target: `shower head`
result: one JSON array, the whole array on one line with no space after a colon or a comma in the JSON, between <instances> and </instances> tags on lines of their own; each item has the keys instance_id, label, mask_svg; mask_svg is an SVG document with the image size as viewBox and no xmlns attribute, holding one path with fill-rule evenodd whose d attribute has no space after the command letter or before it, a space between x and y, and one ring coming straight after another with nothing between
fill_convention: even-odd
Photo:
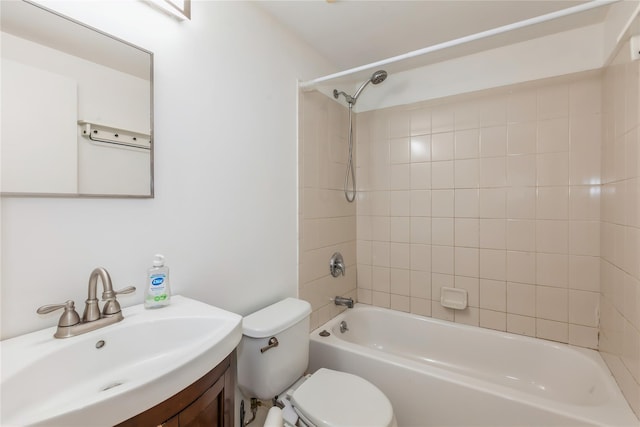
<instances>
[{"instance_id":1,"label":"shower head","mask_svg":"<svg viewBox=\"0 0 640 427\"><path fill-rule=\"evenodd\" d=\"M383 82L387 77L387 72L383 70L379 70L374 72L370 79L364 82L358 89L352 98L352 104L355 104L360 94L366 86L370 83L376 85Z\"/></svg>"},{"instance_id":2,"label":"shower head","mask_svg":"<svg viewBox=\"0 0 640 427\"><path fill-rule=\"evenodd\" d=\"M356 101L360 94L369 83L376 85L383 82L387 77L387 72L383 70L379 70L374 72L370 78L361 84L353 96L351 96L343 92L339 92L334 89L333 94L336 99L338 98L340 94L344 95L347 102L351 106L355 105Z\"/></svg>"},{"instance_id":3,"label":"shower head","mask_svg":"<svg viewBox=\"0 0 640 427\"><path fill-rule=\"evenodd\" d=\"M383 82L387 77L387 72L383 70L378 70L371 76L370 81L375 85Z\"/></svg>"}]
</instances>

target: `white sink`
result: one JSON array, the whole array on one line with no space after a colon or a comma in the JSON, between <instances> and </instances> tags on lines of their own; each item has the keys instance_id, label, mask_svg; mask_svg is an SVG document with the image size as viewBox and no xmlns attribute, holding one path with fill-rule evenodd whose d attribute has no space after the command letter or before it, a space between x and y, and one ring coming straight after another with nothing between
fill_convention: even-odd
<instances>
[{"instance_id":1,"label":"white sink","mask_svg":"<svg viewBox=\"0 0 640 427\"><path fill-rule=\"evenodd\" d=\"M1 407L0 424L5 427L24 426L112 426L154 406L188 386L213 368L235 349L242 337L241 316L185 297L174 296L170 306L153 310L145 310L141 304L123 309L124 318L121 322L79 336L62 339L53 338L55 327L42 330L0 342L1 367L0 374ZM105 345L97 348L102 340Z\"/></svg>"}]
</instances>

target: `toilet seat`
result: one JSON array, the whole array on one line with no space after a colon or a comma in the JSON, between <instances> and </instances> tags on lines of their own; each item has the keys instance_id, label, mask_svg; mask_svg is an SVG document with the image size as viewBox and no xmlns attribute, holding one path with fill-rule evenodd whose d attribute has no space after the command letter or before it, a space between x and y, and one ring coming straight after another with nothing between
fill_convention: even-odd
<instances>
[{"instance_id":1,"label":"toilet seat","mask_svg":"<svg viewBox=\"0 0 640 427\"><path fill-rule=\"evenodd\" d=\"M358 426L369 427L388 427L393 425L394 418L391 404L386 396L374 385L362 378L351 374L321 368L313 374L290 394L290 399L295 409L299 412L303 419L307 419L318 427L354 427Z\"/></svg>"}]
</instances>

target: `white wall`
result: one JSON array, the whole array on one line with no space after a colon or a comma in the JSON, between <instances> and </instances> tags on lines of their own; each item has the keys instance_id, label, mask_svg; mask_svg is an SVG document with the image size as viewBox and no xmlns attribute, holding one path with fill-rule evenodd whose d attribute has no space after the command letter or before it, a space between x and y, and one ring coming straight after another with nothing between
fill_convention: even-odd
<instances>
[{"instance_id":1,"label":"white wall","mask_svg":"<svg viewBox=\"0 0 640 427\"><path fill-rule=\"evenodd\" d=\"M117 288L132 285L140 286L136 295L120 297L124 306L141 302L143 277L154 253L164 253L171 268L173 291L243 314L286 296L297 295L297 133L297 82L333 71L327 62L283 30L255 6L245 2L193 2L191 21L179 22L156 12L141 2L101 2L55 1L46 4L82 21L154 52L155 142L156 198L150 200L2 198L1 299L2 339L56 324L58 314L40 317L34 312L39 305L74 299L81 310L89 274L95 266L107 267Z\"/></svg>"}]
</instances>

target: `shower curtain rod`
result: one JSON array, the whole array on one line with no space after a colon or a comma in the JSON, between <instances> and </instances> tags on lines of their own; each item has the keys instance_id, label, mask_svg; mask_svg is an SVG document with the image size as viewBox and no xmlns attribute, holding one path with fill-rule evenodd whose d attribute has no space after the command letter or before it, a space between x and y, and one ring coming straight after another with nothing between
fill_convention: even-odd
<instances>
[{"instance_id":1,"label":"shower curtain rod","mask_svg":"<svg viewBox=\"0 0 640 427\"><path fill-rule=\"evenodd\" d=\"M542 15L466 36L444 42L378 61L325 76L304 82L299 83L299 88L310 90L315 86L332 80L376 68L435 52L504 33L559 18L601 7L614 3L621 0L594 0L576 6Z\"/></svg>"}]
</instances>

